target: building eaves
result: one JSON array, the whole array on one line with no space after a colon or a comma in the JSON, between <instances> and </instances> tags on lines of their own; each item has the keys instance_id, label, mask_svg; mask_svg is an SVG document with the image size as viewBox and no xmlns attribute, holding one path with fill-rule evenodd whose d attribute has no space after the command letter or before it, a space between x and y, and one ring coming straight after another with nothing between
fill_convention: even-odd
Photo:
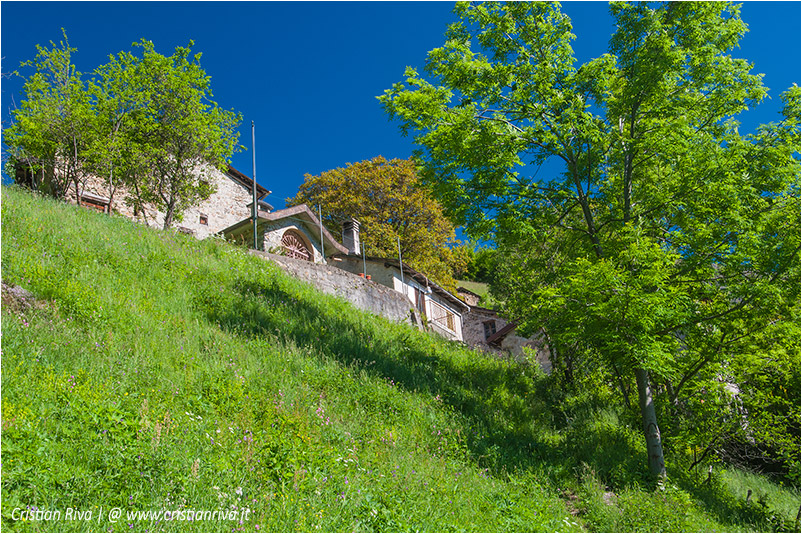
<instances>
[{"instance_id":1,"label":"building eaves","mask_svg":"<svg viewBox=\"0 0 802 534\"><path fill-rule=\"evenodd\" d=\"M226 174L233 179L239 182L249 190L252 190L254 181L252 178L246 175L229 164L226 171ZM257 183L257 199L260 199L272 192Z\"/></svg>"},{"instance_id":2,"label":"building eaves","mask_svg":"<svg viewBox=\"0 0 802 534\"><path fill-rule=\"evenodd\" d=\"M517 328L517 324L513 322L507 324L502 328L498 331L487 338L486 343L491 344L500 343L508 334L512 332Z\"/></svg>"},{"instance_id":3,"label":"building eaves","mask_svg":"<svg viewBox=\"0 0 802 534\"><path fill-rule=\"evenodd\" d=\"M498 310L497 310L486 308L479 306L471 306L471 310L474 311L485 314L491 315L495 315L500 317Z\"/></svg>"}]
</instances>

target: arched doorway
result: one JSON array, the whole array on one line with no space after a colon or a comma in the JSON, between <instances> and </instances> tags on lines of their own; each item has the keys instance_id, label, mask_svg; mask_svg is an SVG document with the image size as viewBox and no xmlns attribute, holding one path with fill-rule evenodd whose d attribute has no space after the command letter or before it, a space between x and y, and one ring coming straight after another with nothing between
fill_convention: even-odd
<instances>
[{"instance_id":1,"label":"arched doorway","mask_svg":"<svg viewBox=\"0 0 802 534\"><path fill-rule=\"evenodd\" d=\"M281 240L285 255L289 257L296 258L308 261L313 261L313 255L311 251L311 247L309 247L306 240L302 234L296 230L292 229L288 229L283 235Z\"/></svg>"}]
</instances>

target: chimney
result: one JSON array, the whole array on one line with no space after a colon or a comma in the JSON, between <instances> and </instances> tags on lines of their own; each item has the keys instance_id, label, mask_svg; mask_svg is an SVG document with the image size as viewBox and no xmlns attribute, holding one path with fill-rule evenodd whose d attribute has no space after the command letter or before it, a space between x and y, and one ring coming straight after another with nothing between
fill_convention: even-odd
<instances>
[{"instance_id":1,"label":"chimney","mask_svg":"<svg viewBox=\"0 0 802 534\"><path fill-rule=\"evenodd\" d=\"M348 251L348 253L358 255L360 251L360 238L359 233L360 223L352 217L350 220L347 220L342 223L342 236L343 244Z\"/></svg>"}]
</instances>

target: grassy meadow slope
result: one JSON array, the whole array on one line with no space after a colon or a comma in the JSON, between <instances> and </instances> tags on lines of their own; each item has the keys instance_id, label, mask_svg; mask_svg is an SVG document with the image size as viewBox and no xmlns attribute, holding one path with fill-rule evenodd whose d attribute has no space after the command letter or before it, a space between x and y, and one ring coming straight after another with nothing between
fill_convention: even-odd
<instances>
[{"instance_id":1,"label":"grassy meadow slope","mask_svg":"<svg viewBox=\"0 0 802 534\"><path fill-rule=\"evenodd\" d=\"M610 389L571 394L556 389L535 368L504 362L357 310L281 273L275 266L226 243L148 229L128 221L45 199L12 187L2 187L2 279L35 294L33 306L4 298L2 321L2 529L8 531L413 531L706 531L775 530L793 518L794 510L780 512L771 502L799 503L796 493L767 484L761 506L733 494L723 474L704 484L689 475L679 475L660 491L648 490L642 441L630 416L617 409ZM236 519L190 521L127 517L134 511L241 510ZM15 520L14 510L93 511L92 518L38 522ZM124 512L116 524L107 515L113 506Z\"/></svg>"}]
</instances>

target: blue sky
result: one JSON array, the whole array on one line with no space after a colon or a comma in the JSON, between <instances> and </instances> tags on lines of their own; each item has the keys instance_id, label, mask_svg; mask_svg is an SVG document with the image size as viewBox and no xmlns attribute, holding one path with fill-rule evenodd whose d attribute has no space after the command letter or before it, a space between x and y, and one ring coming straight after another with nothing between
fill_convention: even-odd
<instances>
[{"instance_id":1,"label":"blue sky","mask_svg":"<svg viewBox=\"0 0 802 534\"><path fill-rule=\"evenodd\" d=\"M257 181L274 192L266 199L279 209L297 191L305 173L314 174L376 156L407 158L412 154L412 140L401 136L397 123L389 122L375 97L401 79L406 65L422 68L428 51L441 45L447 25L455 19L450 2L15 2L4 0L0 6L0 52L3 74L18 68L21 62L35 57L37 45L60 41L62 27L66 29L71 45L79 50L74 58L79 70L88 73L107 60L107 55L132 48L130 43L145 38L153 41L158 52L169 56L175 47L195 40L194 51L203 53L202 65L211 77L214 96L220 106L243 114L240 142L248 149L233 156L232 164L249 176L252 171L250 122L256 122ZM771 98L741 118L743 134L761 123L775 120L781 104L778 94L800 80L800 2L745 2L741 15L751 28L735 55L751 60L769 88ZM605 2L565 2L562 9L571 17L577 37L573 47L580 63L604 53L612 28ZM8 125L9 111L20 99L21 79L2 79L2 125Z\"/></svg>"}]
</instances>

